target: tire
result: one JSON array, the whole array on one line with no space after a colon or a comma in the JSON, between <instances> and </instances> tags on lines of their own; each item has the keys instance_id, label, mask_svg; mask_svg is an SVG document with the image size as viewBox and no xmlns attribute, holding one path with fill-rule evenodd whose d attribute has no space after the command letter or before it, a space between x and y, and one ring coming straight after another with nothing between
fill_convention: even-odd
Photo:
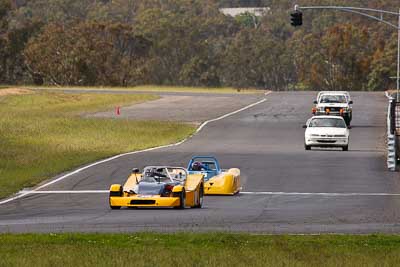
<instances>
[{"instance_id":1,"label":"tire","mask_svg":"<svg viewBox=\"0 0 400 267\"><path fill-rule=\"evenodd\" d=\"M348 144L347 146L343 146L342 149L344 151L348 151Z\"/></svg>"},{"instance_id":2,"label":"tire","mask_svg":"<svg viewBox=\"0 0 400 267\"><path fill-rule=\"evenodd\" d=\"M311 146L309 146L305 145L305 150L311 150Z\"/></svg>"},{"instance_id":3,"label":"tire","mask_svg":"<svg viewBox=\"0 0 400 267\"><path fill-rule=\"evenodd\" d=\"M183 190L179 195L180 202L179 206L173 208L180 209L185 209L186 203L186 198L185 189L183 189Z\"/></svg>"},{"instance_id":4,"label":"tire","mask_svg":"<svg viewBox=\"0 0 400 267\"><path fill-rule=\"evenodd\" d=\"M348 127L349 127L351 123L351 119L350 115L348 115L344 117L345 122Z\"/></svg>"},{"instance_id":5,"label":"tire","mask_svg":"<svg viewBox=\"0 0 400 267\"><path fill-rule=\"evenodd\" d=\"M201 208L203 203L204 195L204 187L202 183L200 186L199 193L199 195L198 204L192 207L195 208Z\"/></svg>"},{"instance_id":6,"label":"tire","mask_svg":"<svg viewBox=\"0 0 400 267\"><path fill-rule=\"evenodd\" d=\"M118 192L110 192L109 199L109 204L111 209L113 210L117 210L121 208L121 206L112 206L111 203L110 197L113 196L117 196L121 197L123 194L123 188L121 185Z\"/></svg>"}]
</instances>

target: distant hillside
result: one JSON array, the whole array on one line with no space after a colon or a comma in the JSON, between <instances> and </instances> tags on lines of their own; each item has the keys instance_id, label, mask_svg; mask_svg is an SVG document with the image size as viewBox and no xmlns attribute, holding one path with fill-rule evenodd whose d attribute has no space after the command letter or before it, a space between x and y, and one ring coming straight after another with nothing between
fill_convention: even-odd
<instances>
[{"instance_id":1,"label":"distant hillside","mask_svg":"<svg viewBox=\"0 0 400 267\"><path fill-rule=\"evenodd\" d=\"M122 86L144 84L251 87L278 90L328 89L333 90L382 90L394 87L394 80L390 78L396 75L396 60L397 46L395 30L381 23L353 14L336 11L304 11L303 26L296 29L290 26L290 13L293 9L293 1L271 0L104 0L33 0L0 0L0 84L20 84L24 83L74 85L115 85ZM298 0L299 5L349 5L398 11L399 0L375 1ZM268 7L270 11L260 18L247 13L234 17L226 16L218 10L223 7ZM396 24L396 16L384 16Z\"/></svg>"}]
</instances>

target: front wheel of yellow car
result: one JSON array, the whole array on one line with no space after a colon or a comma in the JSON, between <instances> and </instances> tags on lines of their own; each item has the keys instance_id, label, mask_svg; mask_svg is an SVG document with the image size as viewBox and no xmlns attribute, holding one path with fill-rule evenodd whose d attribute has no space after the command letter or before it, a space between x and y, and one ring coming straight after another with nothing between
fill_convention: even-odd
<instances>
[{"instance_id":1,"label":"front wheel of yellow car","mask_svg":"<svg viewBox=\"0 0 400 267\"><path fill-rule=\"evenodd\" d=\"M186 205L186 198L185 189L183 189L182 192L179 193L179 196L180 202L179 206L178 206L174 208L180 209L184 209Z\"/></svg>"},{"instance_id":2,"label":"front wheel of yellow car","mask_svg":"<svg viewBox=\"0 0 400 267\"><path fill-rule=\"evenodd\" d=\"M116 210L121 208L121 206L114 206L110 205L110 207L112 210Z\"/></svg>"},{"instance_id":3,"label":"front wheel of yellow car","mask_svg":"<svg viewBox=\"0 0 400 267\"><path fill-rule=\"evenodd\" d=\"M199 194L198 198L197 205L196 205L192 208L201 208L203 203L204 195L204 188L202 184L199 189Z\"/></svg>"},{"instance_id":4,"label":"front wheel of yellow car","mask_svg":"<svg viewBox=\"0 0 400 267\"><path fill-rule=\"evenodd\" d=\"M118 191L110 191L109 196L109 202L110 208L114 210L119 209L122 207L120 206L113 206L111 203L111 197L121 197L123 194L123 188L124 187L120 186Z\"/></svg>"}]
</instances>

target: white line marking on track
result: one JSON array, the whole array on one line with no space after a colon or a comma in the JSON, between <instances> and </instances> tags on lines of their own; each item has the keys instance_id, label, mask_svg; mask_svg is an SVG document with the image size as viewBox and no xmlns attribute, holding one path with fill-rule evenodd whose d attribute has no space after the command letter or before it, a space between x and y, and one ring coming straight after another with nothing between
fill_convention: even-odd
<instances>
[{"instance_id":1,"label":"white line marking on track","mask_svg":"<svg viewBox=\"0 0 400 267\"><path fill-rule=\"evenodd\" d=\"M169 147L179 146L191 138L198 133L209 123L223 119L243 111L253 107L268 100L264 97L262 100L255 102L237 110L226 114L214 119L208 120L202 123L192 136L190 136L179 142L172 144L136 151L121 154L102 160L93 163L66 174L60 177L42 185L33 190L29 191L23 191L13 197L0 201L0 205L8 203L12 201L33 193L39 191L39 190L63 180L73 175L81 172L92 167L105 163L124 156L142 153ZM264 94L266 96L272 92L270 91Z\"/></svg>"},{"instance_id":2,"label":"white line marking on track","mask_svg":"<svg viewBox=\"0 0 400 267\"><path fill-rule=\"evenodd\" d=\"M214 119L209 120L200 125L198 129L197 129L195 133L197 133L199 132L209 123L220 120L238 113L260 104L266 101L267 99L265 98L259 101L244 107L240 109L230 113L226 114ZM264 94L267 95L271 92L267 93Z\"/></svg>"},{"instance_id":3,"label":"white line marking on track","mask_svg":"<svg viewBox=\"0 0 400 267\"><path fill-rule=\"evenodd\" d=\"M279 195L283 196L287 195L288 196L321 196L400 196L400 193L320 193L294 192L240 192L240 194L247 195Z\"/></svg>"},{"instance_id":4,"label":"white line marking on track","mask_svg":"<svg viewBox=\"0 0 400 267\"><path fill-rule=\"evenodd\" d=\"M21 193L28 194L98 194L109 193L109 190L59 190L45 191L33 190L31 191L21 191Z\"/></svg>"},{"instance_id":5,"label":"white line marking on track","mask_svg":"<svg viewBox=\"0 0 400 267\"><path fill-rule=\"evenodd\" d=\"M400 196L400 193L324 193L292 192L240 192L239 195L253 195L257 196L264 195L292 196L339 196L337 197L344 196ZM45 191L34 190L30 191L21 191L22 194L102 194L109 193L109 190L53 190Z\"/></svg>"}]
</instances>

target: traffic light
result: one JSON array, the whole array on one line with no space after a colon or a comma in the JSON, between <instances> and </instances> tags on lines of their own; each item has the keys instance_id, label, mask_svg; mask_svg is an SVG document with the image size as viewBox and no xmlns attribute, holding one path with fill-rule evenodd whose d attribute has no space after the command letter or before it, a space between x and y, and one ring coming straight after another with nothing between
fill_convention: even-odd
<instances>
[{"instance_id":1,"label":"traffic light","mask_svg":"<svg viewBox=\"0 0 400 267\"><path fill-rule=\"evenodd\" d=\"M294 11L296 12L291 13L291 25L295 27L297 26L301 26L303 24L302 21L302 12L298 11Z\"/></svg>"}]
</instances>

